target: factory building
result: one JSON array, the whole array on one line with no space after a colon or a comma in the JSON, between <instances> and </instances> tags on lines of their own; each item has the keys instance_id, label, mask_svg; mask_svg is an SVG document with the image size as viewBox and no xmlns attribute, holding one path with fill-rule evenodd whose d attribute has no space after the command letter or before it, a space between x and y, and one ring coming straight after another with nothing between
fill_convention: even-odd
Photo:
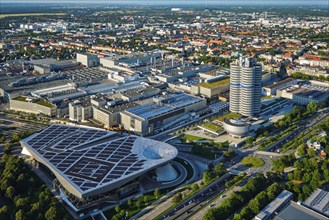
<instances>
[{"instance_id":1,"label":"factory building","mask_svg":"<svg viewBox=\"0 0 329 220\"><path fill-rule=\"evenodd\" d=\"M69 103L69 119L72 121L83 122L87 121L92 118L93 114L93 109L91 105L90 100L84 99L80 99L82 100L76 100L73 102Z\"/></svg>"},{"instance_id":2,"label":"factory building","mask_svg":"<svg viewBox=\"0 0 329 220\"><path fill-rule=\"evenodd\" d=\"M117 125L121 124L121 121L120 112L124 111L129 108L134 107L138 105L137 103L127 103L122 105L112 106L106 105L102 107L93 106L93 119L100 123L104 125L104 128L110 128Z\"/></svg>"},{"instance_id":3,"label":"factory building","mask_svg":"<svg viewBox=\"0 0 329 220\"><path fill-rule=\"evenodd\" d=\"M316 189L302 204L307 207L329 218L329 192L322 189Z\"/></svg>"},{"instance_id":4,"label":"factory building","mask_svg":"<svg viewBox=\"0 0 329 220\"><path fill-rule=\"evenodd\" d=\"M276 82L271 85L264 87L265 94L268 96L272 95L276 95L277 90L287 87L287 86L296 84L296 80L295 80L291 78L288 78L281 81L277 82Z\"/></svg>"},{"instance_id":5,"label":"factory building","mask_svg":"<svg viewBox=\"0 0 329 220\"><path fill-rule=\"evenodd\" d=\"M77 53L76 59L77 61L78 62L87 67L95 67L100 65L100 60L97 55L93 54L87 54Z\"/></svg>"},{"instance_id":6,"label":"factory building","mask_svg":"<svg viewBox=\"0 0 329 220\"><path fill-rule=\"evenodd\" d=\"M20 96L10 100L10 109L12 110L19 111L36 114L42 114L46 115L50 117L56 116L56 106L53 104L43 99L37 99L32 97Z\"/></svg>"},{"instance_id":7,"label":"factory building","mask_svg":"<svg viewBox=\"0 0 329 220\"><path fill-rule=\"evenodd\" d=\"M329 98L329 88L316 87L311 85L305 85L301 86L297 85L292 85L281 89L277 91L277 95L281 97L293 100L296 104L306 105L313 101L319 104L326 102Z\"/></svg>"},{"instance_id":8,"label":"factory building","mask_svg":"<svg viewBox=\"0 0 329 220\"><path fill-rule=\"evenodd\" d=\"M121 113L121 122L125 129L135 132L136 134L145 135L160 131L174 125L184 121L190 120L192 116L197 117L198 113L203 110L207 108L206 100L196 97L182 93L167 98L163 98L153 99L154 101L136 107L130 108Z\"/></svg>"}]
</instances>

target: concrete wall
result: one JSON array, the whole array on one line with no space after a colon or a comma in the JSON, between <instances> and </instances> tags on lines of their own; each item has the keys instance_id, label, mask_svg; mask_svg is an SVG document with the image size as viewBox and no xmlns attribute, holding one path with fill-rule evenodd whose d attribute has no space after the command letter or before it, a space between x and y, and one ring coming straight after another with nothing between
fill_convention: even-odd
<instances>
[{"instance_id":1,"label":"concrete wall","mask_svg":"<svg viewBox=\"0 0 329 220\"><path fill-rule=\"evenodd\" d=\"M88 67L94 67L99 66L100 62L100 60L97 55L91 54L79 54L78 52L77 57L77 62L79 62L85 66Z\"/></svg>"},{"instance_id":2,"label":"concrete wall","mask_svg":"<svg viewBox=\"0 0 329 220\"><path fill-rule=\"evenodd\" d=\"M86 121L92 118L93 116L93 111L92 106L88 106L76 105L72 103L70 103L69 106L69 116L70 120L75 121Z\"/></svg>"},{"instance_id":3,"label":"concrete wall","mask_svg":"<svg viewBox=\"0 0 329 220\"><path fill-rule=\"evenodd\" d=\"M217 96L222 93L229 91L229 84L225 85L224 85L212 88L200 87L200 95L203 95L209 98L216 96Z\"/></svg>"},{"instance_id":4,"label":"concrete wall","mask_svg":"<svg viewBox=\"0 0 329 220\"><path fill-rule=\"evenodd\" d=\"M114 113L104 111L98 108L94 107L93 108L93 118L97 121L103 124L105 126L103 127L109 128L117 125L120 124L121 120L120 116L120 112L112 112Z\"/></svg>"},{"instance_id":5,"label":"concrete wall","mask_svg":"<svg viewBox=\"0 0 329 220\"><path fill-rule=\"evenodd\" d=\"M111 68L116 66L118 62L116 61L104 58L100 58L100 64L101 64L105 67Z\"/></svg>"},{"instance_id":6,"label":"concrete wall","mask_svg":"<svg viewBox=\"0 0 329 220\"><path fill-rule=\"evenodd\" d=\"M37 114L42 114L47 115L51 117L56 116L56 107L48 107L31 102L20 101L16 100L10 100L10 109L13 110L20 111Z\"/></svg>"},{"instance_id":7,"label":"concrete wall","mask_svg":"<svg viewBox=\"0 0 329 220\"><path fill-rule=\"evenodd\" d=\"M128 130L133 131L137 134L142 135L147 133L148 131L148 122L144 120L133 116L126 112L120 112L120 115L121 123L127 131ZM132 126L132 124L133 123L136 125Z\"/></svg>"}]
</instances>

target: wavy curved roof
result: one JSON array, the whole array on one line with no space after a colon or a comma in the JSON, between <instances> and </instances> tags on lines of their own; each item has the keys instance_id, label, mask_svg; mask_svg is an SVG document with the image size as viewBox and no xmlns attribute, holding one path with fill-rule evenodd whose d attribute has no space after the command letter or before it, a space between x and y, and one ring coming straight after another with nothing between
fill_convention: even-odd
<instances>
[{"instance_id":1,"label":"wavy curved roof","mask_svg":"<svg viewBox=\"0 0 329 220\"><path fill-rule=\"evenodd\" d=\"M97 190L102 188L101 191L113 189L120 185L120 181L126 180L130 178L138 176L149 170L167 162L173 159L177 156L177 149L168 144L136 136L127 136L114 132L94 128L74 126L59 125L55 124L36 134L22 140L21 143L36 160L44 164L56 175L63 186L71 193L79 197L95 195Z\"/></svg>"}]
</instances>

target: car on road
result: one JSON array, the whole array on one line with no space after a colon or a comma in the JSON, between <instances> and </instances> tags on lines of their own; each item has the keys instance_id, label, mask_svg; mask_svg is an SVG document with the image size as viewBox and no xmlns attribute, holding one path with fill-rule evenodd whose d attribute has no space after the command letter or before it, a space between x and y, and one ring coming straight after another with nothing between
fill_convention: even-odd
<instances>
[{"instance_id":1,"label":"car on road","mask_svg":"<svg viewBox=\"0 0 329 220\"><path fill-rule=\"evenodd\" d=\"M216 205L213 203L208 206L210 207L214 207Z\"/></svg>"},{"instance_id":2,"label":"car on road","mask_svg":"<svg viewBox=\"0 0 329 220\"><path fill-rule=\"evenodd\" d=\"M226 197L226 195L224 194L219 197L222 198Z\"/></svg>"}]
</instances>

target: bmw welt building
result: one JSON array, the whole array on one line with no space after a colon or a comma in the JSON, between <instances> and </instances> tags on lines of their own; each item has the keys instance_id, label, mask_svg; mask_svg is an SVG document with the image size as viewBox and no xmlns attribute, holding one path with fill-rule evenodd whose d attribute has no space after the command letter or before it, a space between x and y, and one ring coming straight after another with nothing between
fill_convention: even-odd
<instances>
[{"instance_id":1,"label":"bmw welt building","mask_svg":"<svg viewBox=\"0 0 329 220\"><path fill-rule=\"evenodd\" d=\"M55 176L55 184L61 193L61 198L77 212L102 201L118 201L128 195L131 195L139 189L139 177L149 171L161 166L165 166L178 155L177 149L168 144L136 136L122 134L89 127L58 125L54 124L42 131L24 139L21 142L23 149L22 153L31 156L37 161L40 166L49 171Z\"/></svg>"}]
</instances>

